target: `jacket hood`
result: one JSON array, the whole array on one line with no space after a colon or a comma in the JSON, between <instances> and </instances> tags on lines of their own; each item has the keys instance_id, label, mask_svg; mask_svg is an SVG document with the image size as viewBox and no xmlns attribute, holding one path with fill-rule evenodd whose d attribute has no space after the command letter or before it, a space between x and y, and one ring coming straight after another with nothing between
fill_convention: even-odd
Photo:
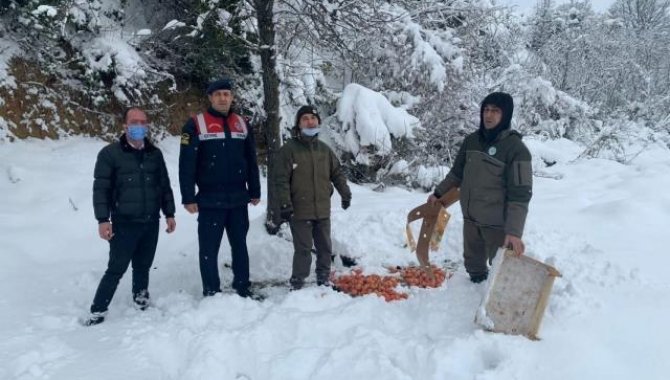
<instances>
[{"instance_id":1,"label":"jacket hood","mask_svg":"<svg viewBox=\"0 0 670 380\"><path fill-rule=\"evenodd\" d=\"M510 128L514 107L513 98L509 94L502 92L493 92L485 97L481 104L480 111L480 125L479 130L480 134L487 142L491 142L495 140L499 133ZM494 105L501 109L503 114L500 123L494 128L490 130L486 130L483 120L483 112L486 105Z\"/></svg>"}]
</instances>

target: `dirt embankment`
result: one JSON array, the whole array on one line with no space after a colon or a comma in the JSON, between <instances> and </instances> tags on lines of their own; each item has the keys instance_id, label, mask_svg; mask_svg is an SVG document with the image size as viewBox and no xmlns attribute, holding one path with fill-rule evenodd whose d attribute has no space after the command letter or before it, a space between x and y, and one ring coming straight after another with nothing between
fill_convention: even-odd
<instances>
[{"instance_id":1,"label":"dirt embankment","mask_svg":"<svg viewBox=\"0 0 670 380\"><path fill-rule=\"evenodd\" d=\"M43 139L56 139L70 135L98 136L108 140L119 134L121 126L121 117L127 106L117 101L108 86L107 92L98 90L92 91L80 85L75 86L68 83L66 79L40 71L38 65L19 58L15 58L10 61L10 74L15 78L16 88L0 88L0 118L4 119L4 123L9 141L31 137ZM184 90L176 92L169 91L167 82L162 88L157 88L154 95L149 99L137 101L133 106L138 106L146 110L154 127L153 132L157 135L178 134L185 120L191 115L206 107L206 99L200 90L184 86Z\"/></svg>"}]
</instances>

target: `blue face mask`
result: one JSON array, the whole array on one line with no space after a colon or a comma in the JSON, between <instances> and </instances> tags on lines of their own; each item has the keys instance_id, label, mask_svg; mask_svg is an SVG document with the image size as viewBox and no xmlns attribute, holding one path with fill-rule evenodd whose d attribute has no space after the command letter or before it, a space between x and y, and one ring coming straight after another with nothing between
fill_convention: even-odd
<instances>
[{"instance_id":1,"label":"blue face mask","mask_svg":"<svg viewBox=\"0 0 670 380\"><path fill-rule=\"evenodd\" d=\"M127 134L130 139L135 141L139 141L144 139L146 137L148 129L145 125L139 124L130 124L132 125L128 125Z\"/></svg>"},{"instance_id":2,"label":"blue face mask","mask_svg":"<svg viewBox=\"0 0 670 380\"><path fill-rule=\"evenodd\" d=\"M320 128L318 127L316 128L305 128L301 129L301 133L305 136L310 137L316 136L320 131Z\"/></svg>"}]
</instances>

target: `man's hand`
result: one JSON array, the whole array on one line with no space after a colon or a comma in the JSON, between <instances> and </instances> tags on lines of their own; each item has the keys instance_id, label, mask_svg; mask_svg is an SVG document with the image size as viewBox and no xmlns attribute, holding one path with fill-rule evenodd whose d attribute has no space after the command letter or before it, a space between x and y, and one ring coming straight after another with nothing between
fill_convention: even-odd
<instances>
[{"instance_id":1,"label":"man's hand","mask_svg":"<svg viewBox=\"0 0 670 380\"><path fill-rule=\"evenodd\" d=\"M258 205L260 203L260 199L253 199L253 197L250 201L250 203L254 206Z\"/></svg>"},{"instance_id":2,"label":"man's hand","mask_svg":"<svg viewBox=\"0 0 670 380\"><path fill-rule=\"evenodd\" d=\"M341 205L344 210L346 210L350 207L351 203L351 200L349 199L342 199L341 204Z\"/></svg>"},{"instance_id":3,"label":"man's hand","mask_svg":"<svg viewBox=\"0 0 670 380\"><path fill-rule=\"evenodd\" d=\"M114 236L113 231L112 225L109 221L104 223L100 223L99 226L98 230L100 238L104 240L108 241Z\"/></svg>"},{"instance_id":4,"label":"man's hand","mask_svg":"<svg viewBox=\"0 0 670 380\"><path fill-rule=\"evenodd\" d=\"M427 202L431 205L435 205L439 202L439 198L438 198L433 194L432 194L428 197Z\"/></svg>"},{"instance_id":5,"label":"man's hand","mask_svg":"<svg viewBox=\"0 0 670 380\"><path fill-rule=\"evenodd\" d=\"M517 256L523 255L525 251L525 246L521 238L511 235L507 234L505 237L504 244L503 242L503 247L508 248L512 248L514 252Z\"/></svg>"},{"instance_id":6,"label":"man's hand","mask_svg":"<svg viewBox=\"0 0 670 380\"><path fill-rule=\"evenodd\" d=\"M174 218L175 217L170 217L166 218L166 226L167 224L166 231L167 233L171 233L175 231L176 227L176 222Z\"/></svg>"},{"instance_id":7,"label":"man's hand","mask_svg":"<svg viewBox=\"0 0 670 380\"><path fill-rule=\"evenodd\" d=\"M281 208L280 212L280 216L283 221L287 221L287 222L291 220L293 216L293 209L291 205L283 205Z\"/></svg>"},{"instance_id":8,"label":"man's hand","mask_svg":"<svg viewBox=\"0 0 670 380\"><path fill-rule=\"evenodd\" d=\"M192 203L188 204L184 204L184 208L191 214L199 213L198 212L198 207L197 203Z\"/></svg>"}]
</instances>

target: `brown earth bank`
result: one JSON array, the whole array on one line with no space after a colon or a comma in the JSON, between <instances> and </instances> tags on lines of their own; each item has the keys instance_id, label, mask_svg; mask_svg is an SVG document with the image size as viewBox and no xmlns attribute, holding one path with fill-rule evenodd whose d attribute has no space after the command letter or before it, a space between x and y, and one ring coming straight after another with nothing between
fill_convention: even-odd
<instances>
[{"instance_id":1,"label":"brown earth bank","mask_svg":"<svg viewBox=\"0 0 670 380\"><path fill-rule=\"evenodd\" d=\"M90 136L110 140L119 134L123 112L128 105L120 103L114 96L109 86L104 90L89 91L78 83L78 87L67 83L67 79L41 71L36 63L19 58L14 58L10 61L9 74L15 78L16 88L0 88L0 118L4 119L8 128L7 139L11 141L28 138L55 139L75 135ZM187 118L205 108L207 104L201 90L185 84L177 84L178 91L169 90L171 83L166 82L158 86L152 94L135 99L132 105L146 110L154 127L153 133L158 139L167 135L178 135Z\"/></svg>"}]
</instances>

